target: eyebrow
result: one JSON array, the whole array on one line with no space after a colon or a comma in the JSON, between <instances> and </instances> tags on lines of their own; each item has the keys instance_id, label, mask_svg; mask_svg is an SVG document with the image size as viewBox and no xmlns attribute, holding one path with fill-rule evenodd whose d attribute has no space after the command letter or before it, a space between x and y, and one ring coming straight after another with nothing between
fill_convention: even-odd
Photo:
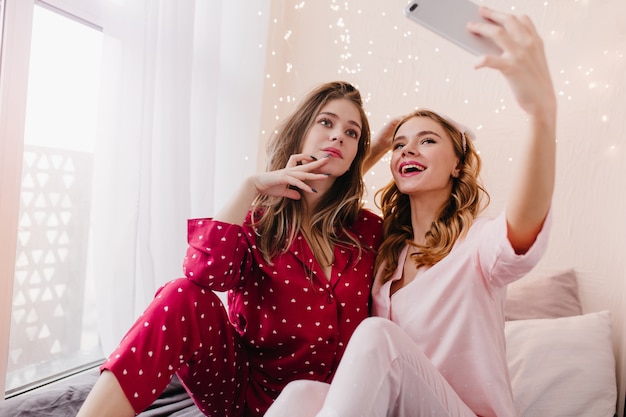
<instances>
[{"instance_id":1,"label":"eyebrow","mask_svg":"<svg viewBox=\"0 0 626 417\"><path fill-rule=\"evenodd\" d=\"M338 119L339 118L335 113L329 112L320 112L318 115L318 116L323 115L328 115ZM351 120L348 120L348 123L353 125L359 128L359 130L362 130L361 126L355 121Z\"/></svg>"},{"instance_id":2,"label":"eyebrow","mask_svg":"<svg viewBox=\"0 0 626 417\"><path fill-rule=\"evenodd\" d=\"M421 137L429 135L433 135L438 137L441 138L441 135L433 131L425 130L427 131L422 131L420 132L415 136L420 137ZM403 136L396 136L393 140L393 141L406 138L406 135L401 135Z\"/></svg>"}]
</instances>

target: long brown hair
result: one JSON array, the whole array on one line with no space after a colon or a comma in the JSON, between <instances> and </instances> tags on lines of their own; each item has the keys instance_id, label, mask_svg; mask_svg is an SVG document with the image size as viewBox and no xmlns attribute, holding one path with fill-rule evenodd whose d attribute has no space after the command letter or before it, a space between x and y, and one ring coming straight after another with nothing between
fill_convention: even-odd
<instances>
[{"instance_id":1,"label":"long brown hair","mask_svg":"<svg viewBox=\"0 0 626 417\"><path fill-rule=\"evenodd\" d=\"M316 117L324 106L329 102L336 99L345 99L355 104L359 111L362 124L357 153L348 172L336 179L332 187L311 210L310 226L313 239L343 245L355 244L361 249L360 241L346 230L356 219L363 206L362 198L365 190L363 178L363 163L370 146L370 128L359 91L349 83L340 81L322 84L310 92L298 106L289 118L285 120L270 140L267 150L267 171L277 170L285 167L291 155L301 152L304 140ZM302 199L296 200L258 195L253 204L253 222L258 234L258 247L267 262L277 255L286 251L294 240L296 233L301 229L304 210ZM325 259L323 252L313 248L317 259L330 264L332 260Z\"/></svg>"},{"instance_id":2,"label":"long brown hair","mask_svg":"<svg viewBox=\"0 0 626 417\"><path fill-rule=\"evenodd\" d=\"M382 212L384 220L383 224L384 236L383 243L379 249L376 262L377 270L384 262L383 281L389 280L397 267L400 251L407 242L417 250L411 257L418 267L425 266L432 266L448 255L456 241L467 233L474 220L489 203L489 195L479 180L479 176L482 162L471 140L459 130L453 122L430 110L420 109L408 115L398 123L394 137L399 127L413 117L423 117L431 119L440 125L452 139L455 153L461 163L458 177L453 179L452 191L447 203L443 205L425 236L427 240L423 246L414 243L409 196L400 192L393 180L386 186L376 193L377 203Z\"/></svg>"}]
</instances>

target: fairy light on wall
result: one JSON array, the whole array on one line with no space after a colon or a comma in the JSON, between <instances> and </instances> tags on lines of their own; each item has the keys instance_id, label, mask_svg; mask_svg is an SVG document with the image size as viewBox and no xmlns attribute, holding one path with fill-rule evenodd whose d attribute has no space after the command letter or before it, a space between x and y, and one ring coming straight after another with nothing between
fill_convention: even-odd
<instances>
[{"instance_id":1,"label":"fairy light on wall","mask_svg":"<svg viewBox=\"0 0 626 417\"><path fill-rule=\"evenodd\" d=\"M379 2L366 4L349 1L320 0L315 2L285 2L276 8L270 35L266 97L273 102L268 108L273 114L266 114L265 119L275 124L291 111L299 97L314 84L338 78L348 80L361 89L373 132L390 117L416 107L442 108L458 116L479 135L477 146L489 166L498 165L497 158L509 166L515 151L507 152L498 137L506 137L522 128L525 122L505 83L485 70L477 72L472 69L474 59L446 41L428 33L405 18L401 11L407 1ZM553 71L553 81L560 107L559 131L564 131L562 146L568 146L581 131L605 131L612 128L610 121L623 118L616 111L624 104L615 98L618 91L624 93L623 83L625 34L618 24L612 26L598 20L599 11L587 1L530 3L525 2L485 0L478 3L530 15L542 33ZM367 175L370 190L389 179L384 159ZM563 123L565 112L572 112L577 122L581 122L581 114L588 114L592 120L580 130ZM615 37L604 36L600 42L593 43L590 25L597 21L599 26L617 33ZM618 154L620 134L602 138L595 144ZM614 8L626 8L616 0L609 0L603 8L618 16ZM268 124L261 132L264 140L274 128ZM584 23L588 29L581 33L578 23ZM592 123L597 123L602 128L593 128ZM591 104L589 93L596 102Z\"/></svg>"}]
</instances>

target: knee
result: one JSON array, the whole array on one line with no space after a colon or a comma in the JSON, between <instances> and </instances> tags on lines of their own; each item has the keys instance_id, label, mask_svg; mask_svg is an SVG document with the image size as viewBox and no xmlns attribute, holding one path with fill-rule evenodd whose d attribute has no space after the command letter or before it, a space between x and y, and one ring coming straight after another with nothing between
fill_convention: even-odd
<instances>
[{"instance_id":1,"label":"knee","mask_svg":"<svg viewBox=\"0 0 626 417\"><path fill-rule=\"evenodd\" d=\"M398 327L395 323L388 319L380 317L368 317L358 325L351 339L354 339L369 345L375 342L384 340L387 337L382 337L392 334Z\"/></svg>"},{"instance_id":2,"label":"knee","mask_svg":"<svg viewBox=\"0 0 626 417\"><path fill-rule=\"evenodd\" d=\"M205 314L216 314L221 315L225 310L224 306L220 298L217 294L210 290L200 286L187 278L177 278L166 283L157 290L153 302L167 311L170 309L174 311L181 312L187 311Z\"/></svg>"},{"instance_id":3,"label":"knee","mask_svg":"<svg viewBox=\"0 0 626 417\"><path fill-rule=\"evenodd\" d=\"M285 386L281 392L280 396L296 397L298 398L306 393L309 381L305 380L296 380L292 381Z\"/></svg>"},{"instance_id":4,"label":"knee","mask_svg":"<svg viewBox=\"0 0 626 417\"><path fill-rule=\"evenodd\" d=\"M403 332L398 325L390 320L379 317L369 317L361 322L351 337L348 347L351 351L353 355L355 354L361 357L370 358L367 360L378 360L384 357L394 356L397 350L397 346L399 339L399 333Z\"/></svg>"},{"instance_id":5,"label":"knee","mask_svg":"<svg viewBox=\"0 0 626 417\"><path fill-rule=\"evenodd\" d=\"M316 393L321 392L325 394L328 389L328 384L316 381L310 380L295 380L288 383L282 391L280 395L285 395L294 398L305 398L310 397L312 393Z\"/></svg>"}]
</instances>

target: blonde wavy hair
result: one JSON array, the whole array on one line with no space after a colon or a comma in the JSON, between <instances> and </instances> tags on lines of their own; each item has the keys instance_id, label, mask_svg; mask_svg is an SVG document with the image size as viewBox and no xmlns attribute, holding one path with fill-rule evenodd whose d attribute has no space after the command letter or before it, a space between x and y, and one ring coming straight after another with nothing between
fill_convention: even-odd
<instances>
[{"instance_id":1,"label":"blonde wavy hair","mask_svg":"<svg viewBox=\"0 0 626 417\"><path fill-rule=\"evenodd\" d=\"M376 271L384 263L383 282L388 281L396 270L401 250L406 243L417 249L411 256L417 267L434 265L448 255L457 240L466 235L474 220L489 203L489 195L479 180L479 176L482 162L472 142L465 133L460 131L456 123L430 110L420 109L404 117L397 125L394 138L399 127L413 117L423 117L431 119L440 125L448 134L452 140L455 152L460 162L460 170L457 178L452 178L453 184L451 193L447 203L443 205L425 236L427 242L423 245L415 244L411 220L411 209L408 195L401 193L393 181L376 193L377 205L382 211L384 221L383 226L384 233L383 243L379 249L376 262Z\"/></svg>"},{"instance_id":2,"label":"blonde wavy hair","mask_svg":"<svg viewBox=\"0 0 626 417\"><path fill-rule=\"evenodd\" d=\"M354 244L361 250L362 246L357 237L349 233L348 229L354 222L363 206L362 199L365 188L363 177L363 164L370 147L370 128L359 91L349 83L338 81L319 85L306 96L289 118L285 120L270 140L267 150L267 171L282 169L286 166L290 156L301 152L305 138L320 111L328 102L338 99L345 99L355 104L360 114L362 126L357 153L349 170L335 181L332 187L311 210L312 216L310 222L313 251L319 261L329 264L333 263L315 243L320 241L347 246ZM268 264L276 256L287 251L293 242L297 233L301 229L304 210L303 199L296 200L259 195L253 203L252 225L256 228L258 236L257 246Z\"/></svg>"}]
</instances>

